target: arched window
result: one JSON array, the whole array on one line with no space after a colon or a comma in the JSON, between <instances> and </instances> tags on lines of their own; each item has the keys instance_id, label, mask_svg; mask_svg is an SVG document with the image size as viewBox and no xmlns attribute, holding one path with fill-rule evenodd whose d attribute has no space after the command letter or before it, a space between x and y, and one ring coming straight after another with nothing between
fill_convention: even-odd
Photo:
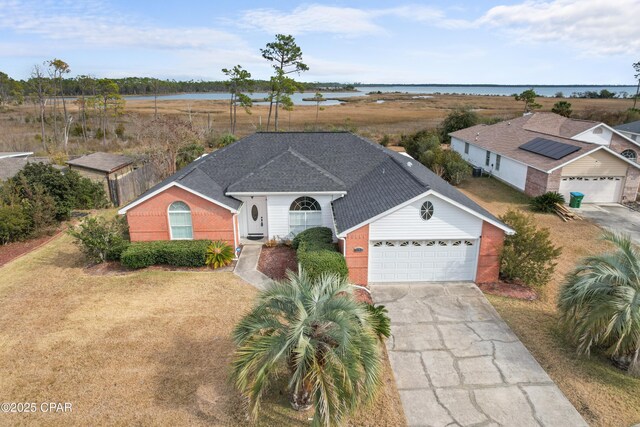
<instances>
[{"instance_id":1,"label":"arched window","mask_svg":"<svg viewBox=\"0 0 640 427\"><path fill-rule=\"evenodd\" d=\"M169 207L168 212L170 231L170 236L171 240L188 240L193 239L193 234L191 212L189 207L186 203L179 201L175 201Z\"/></svg>"},{"instance_id":2,"label":"arched window","mask_svg":"<svg viewBox=\"0 0 640 427\"><path fill-rule=\"evenodd\" d=\"M294 200L290 207L289 214L289 231L295 235L296 234L309 228L317 227L322 225L322 217L320 204L314 199L307 196L303 196Z\"/></svg>"},{"instance_id":3,"label":"arched window","mask_svg":"<svg viewBox=\"0 0 640 427\"><path fill-rule=\"evenodd\" d=\"M637 161L637 154L634 150L628 149L626 150L625 150L620 154L624 157L635 162Z\"/></svg>"}]
</instances>

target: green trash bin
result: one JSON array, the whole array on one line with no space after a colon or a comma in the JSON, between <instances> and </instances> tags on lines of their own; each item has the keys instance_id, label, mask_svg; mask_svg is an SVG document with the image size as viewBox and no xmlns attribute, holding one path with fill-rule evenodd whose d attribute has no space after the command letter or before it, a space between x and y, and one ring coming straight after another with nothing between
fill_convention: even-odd
<instances>
[{"instance_id":1,"label":"green trash bin","mask_svg":"<svg viewBox=\"0 0 640 427\"><path fill-rule=\"evenodd\" d=\"M581 207L581 203L584 197L584 194L580 192L570 192L570 201L569 206L573 208L579 208Z\"/></svg>"}]
</instances>

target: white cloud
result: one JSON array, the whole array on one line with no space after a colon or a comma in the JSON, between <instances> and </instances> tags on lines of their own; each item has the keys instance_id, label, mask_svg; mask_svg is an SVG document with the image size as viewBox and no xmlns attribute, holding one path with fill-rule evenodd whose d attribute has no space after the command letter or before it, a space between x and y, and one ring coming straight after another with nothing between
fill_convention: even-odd
<instances>
[{"instance_id":1,"label":"white cloud","mask_svg":"<svg viewBox=\"0 0 640 427\"><path fill-rule=\"evenodd\" d=\"M474 22L458 22L463 27L477 27L488 26L506 30L508 34L517 38L521 42L538 42L565 43L585 50L581 55L633 54L640 52L640 2L636 0L565 0L543 1L528 0L520 4L496 6L487 11L484 15Z\"/></svg>"},{"instance_id":2,"label":"white cloud","mask_svg":"<svg viewBox=\"0 0 640 427\"><path fill-rule=\"evenodd\" d=\"M298 35L308 33L328 33L351 37L385 33L386 29L377 22L380 18L395 17L421 22L425 22L442 18L442 13L438 10L427 6L413 5L382 9L362 9L347 7L326 6L318 4L313 4L298 7L289 12L285 12L274 9L257 9L244 11L239 21L243 27L256 29L271 33L282 33Z\"/></svg>"},{"instance_id":3,"label":"white cloud","mask_svg":"<svg viewBox=\"0 0 640 427\"><path fill-rule=\"evenodd\" d=\"M38 35L52 41L64 42L64 45L117 48L190 49L214 50L221 53L236 51L247 47L239 37L229 33L209 28L167 28L148 23L140 23L119 15L108 9L98 1L87 1L75 2L64 0L59 2L45 1L0 1L0 29L8 29L20 34Z\"/></svg>"}]
</instances>

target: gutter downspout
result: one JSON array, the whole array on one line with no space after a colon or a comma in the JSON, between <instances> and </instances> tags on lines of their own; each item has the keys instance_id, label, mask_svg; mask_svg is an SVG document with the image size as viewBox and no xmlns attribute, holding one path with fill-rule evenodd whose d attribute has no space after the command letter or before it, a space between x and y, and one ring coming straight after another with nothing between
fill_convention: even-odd
<instances>
[{"instance_id":1,"label":"gutter downspout","mask_svg":"<svg viewBox=\"0 0 640 427\"><path fill-rule=\"evenodd\" d=\"M344 256L346 260L346 252L347 248L346 247L347 243L346 241L346 237L338 237L338 239L343 241L343 258Z\"/></svg>"},{"instance_id":2,"label":"gutter downspout","mask_svg":"<svg viewBox=\"0 0 640 427\"><path fill-rule=\"evenodd\" d=\"M236 249L238 248L238 240L236 224L238 223L237 218L237 217L239 213L237 212L232 215L232 223L234 238L234 251L235 257L234 259L238 260L238 253Z\"/></svg>"}]
</instances>

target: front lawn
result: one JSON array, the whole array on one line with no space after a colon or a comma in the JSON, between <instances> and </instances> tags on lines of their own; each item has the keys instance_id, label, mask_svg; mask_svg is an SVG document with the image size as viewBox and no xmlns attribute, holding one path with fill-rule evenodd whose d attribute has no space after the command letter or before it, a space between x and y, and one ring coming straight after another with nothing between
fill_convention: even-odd
<instances>
[{"instance_id":1,"label":"front lawn","mask_svg":"<svg viewBox=\"0 0 640 427\"><path fill-rule=\"evenodd\" d=\"M86 274L78 247L65 235L52 241L38 250L0 268L0 402L70 402L73 412L53 414L39 412L30 414L0 413L0 424L93 425L246 425L242 401L228 380L229 365L234 348L229 335L234 325L252 304L258 291L231 273L148 271L104 275ZM376 404L364 409L351 421L352 425L406 425L389 365L385 360L384 386ZM312 412L298 413L289 408L287 396L276 389L264 406L259 425L307 425Z\"/></svg>"},{"instance_id":2,"label":"front lawn","mask_svg":"<svg viewBox=\"0 0 640 427\"><path fill-rule=\"evenodd\" d=\"M594 355L590 358L576 355L574 347L567 341L559 325L559 317L555 306L558 290L565 274L569 272L580 258L608 250L607 245L598 240L602 230L587 220L564 222L554 214L534 214L538 225L550 228L553 243L564 248L553 278L541 300L530 302L487 295L492 304L591 426L626 426L640 422L640 379L631 378L612 366L603 355ZM468 180L459 188L465 193L491 212L497 215L503 214L511 207L527 210L527 197L492 178L477 178Z\"/></svg>"}]
</instances>

